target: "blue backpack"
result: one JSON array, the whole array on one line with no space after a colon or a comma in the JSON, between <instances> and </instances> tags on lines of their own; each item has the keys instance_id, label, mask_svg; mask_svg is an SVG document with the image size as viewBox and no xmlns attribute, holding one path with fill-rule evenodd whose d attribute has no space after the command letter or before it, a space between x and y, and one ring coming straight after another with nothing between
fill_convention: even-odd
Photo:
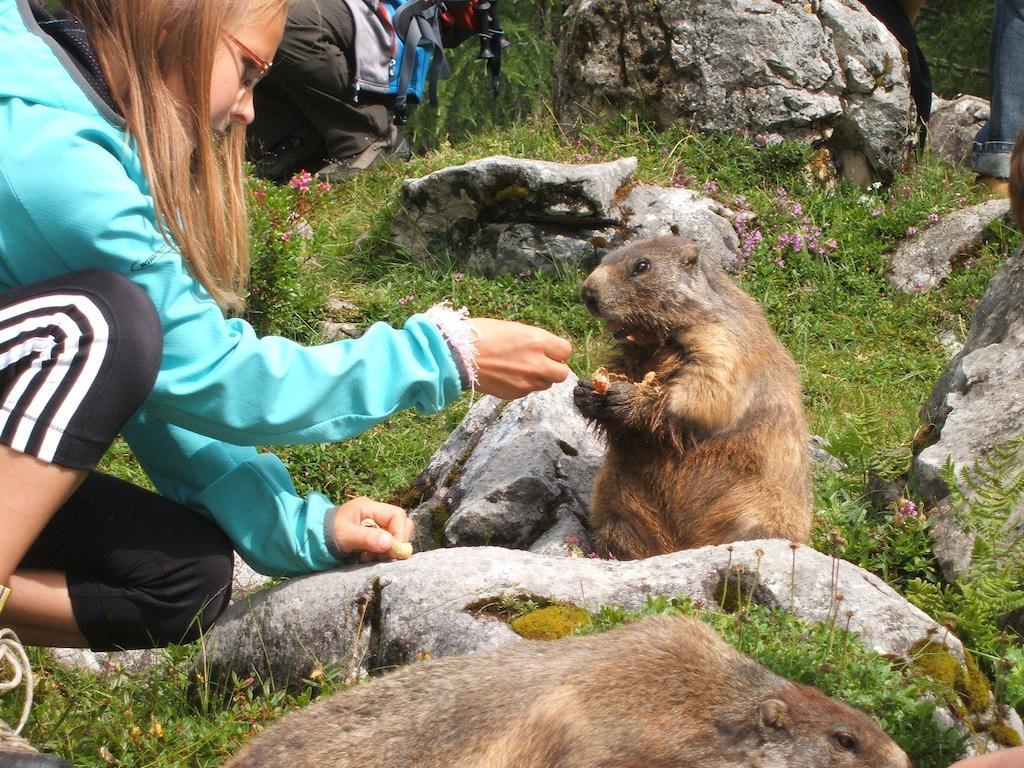
<instances>
[{"instance_id":1,"label":"blue backpack","mask_svg":"<svg viewBox=\"0 0 1024 768\"><path fill-rule=\"evenodd\" d=\"M355 71L353 75L354 98L357 104L362 91L390 97L395 123L401 125L408 120L408 102L422 102L426 94L431 106L437 106L437 82L451 74L443 49L454 47L475 34L479 37L481 46L479 57L486 60L493 90L498 92L501 50L508 45L495 11L495 0L346 0L352 12L355 25Z\"/></svg>"}]
</instances>

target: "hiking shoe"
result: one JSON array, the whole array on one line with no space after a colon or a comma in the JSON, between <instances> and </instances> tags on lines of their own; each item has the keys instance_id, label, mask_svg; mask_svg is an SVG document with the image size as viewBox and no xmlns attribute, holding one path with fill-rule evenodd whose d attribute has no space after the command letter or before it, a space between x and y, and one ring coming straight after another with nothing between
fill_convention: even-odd
<instances>
[{"instance_id":1,"label":"hiking shoe","mask_svg":"<svg viewBox=\"0 0 1024 768\"><path fill-rule=\"evenodd\" d=\"M315 175L318 179L331 183L338 183L374 166L384 160L402 162L409 160L412 154L410 141L398 132L397 126L391 125L387 138L372 142L362 151L348 158L337 159L319 170Z\"/></svg>"},{"instance_id":2,"label":"hiking shoe","mask_svg":"<svg viewBox=\"0 0 1024 768\"><path fill-rule=\"evenodd\" d=\"M0 692L12 690L24 683L26 687L26 693L22 716L17 729L13 729L0 719L0 768L72 768L67 762L59 758L41 754L19 735L21 729L27 720L32 701L33 688L31 668L23 647L14 632L9 629L0 629Z\"/></svg>"}]
</instances>

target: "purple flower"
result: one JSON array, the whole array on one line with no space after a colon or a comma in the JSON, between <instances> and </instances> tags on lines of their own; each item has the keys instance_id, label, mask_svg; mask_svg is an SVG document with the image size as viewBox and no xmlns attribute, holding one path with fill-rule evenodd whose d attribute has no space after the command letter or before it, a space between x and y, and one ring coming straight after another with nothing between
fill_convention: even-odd
<instances>
[{"instance_id":1,"label":"purple flower","mask_svg":"<svg viewBox=\"0 0 1024 768\"><path fill-rule=\"evenodd\" d=\"M280 240L283 242L289 242L293 234L289 231L280 233Z\"/></svg>"},{"instance_id":2,"label":"purple flower","mask_svg":"<svg viewBox=\"0 0 1024 768\"><path fill-rule=\"evenodd\" d=\"M940 218L938 214L933 212L929 214L927 218L930 223L937 223Z\"/></svg>"},{"instance_id":3,"label":"purple flower","mask_svg":"<svg viewBox=\"0 0 1024 768\"><path fill-rule=\"evenodd\" d=\"M804 240L800 233L793 232L795 233L785 233L779 236L778 245L783 249L788 248L794 252L798 252L802 250L804 246Z\"/></svg>"},{"instance_id":4,"label":"purple flower","mask_svg":"<svg viewBox=\"0 0 1024 768\"><path fill-rule=\"evenodd\" d=\"M907 227L906 234L908 236L913 236L917 234L918 230L919 229L915 226L912 225Z\"/></svg>"},{"instance_id":5,"label":"purple flower","mask_svg":"<svg viewBox=\"0 0 1024 768\"><path fill-rule=\"evenodd\" d=\"M453 276L454 280L459 281L461 281L464 277L464 273L460 272L456 272Z\"/></svg>"},{"instance_id":6,"label":"purple flower","mask_svg":"<svg viewBox=\"0 0 1024 768\"><path fill-rule=\"evenodd\" d=\"M703 191L707 194L713 194L719 192L719 185L713 180L707 180L703 187Z\"/></svg>"},{"instance_id":7,"label":"purple flower","mask_svg":"<svg viewBox=\"0 0 1024 768\"><path fill-rule=\"evenodd\" d=\"M894 514L892 521L894 525L901 526L905 526L909 521L917 519L918 515L918 511L916 503L912 499L901 498L897 510Z\"/></svg>"},{"instance_id":8,"label":"purple flower","mask_svg":"<svg viewBox=\"0 0 1024 768\"><path fill-rule=\"evenodd\" d=\"M415 299L415 294L408 294L398 300L398 304L403 306Z\"/></svg>"},{"instance_id":9,"label":"purple flower","mask_svg":"<svg viewBox=\"0 0 1024 768\"><path fill-rule=\"evenodd\" d=\"M873 217L877 217L883 215L884 211L883 207L877 207L872 210L870 215Z\"/></svg>"},{"instance_id":10,"label":"purple flower","mask_svg":"<svg viewBox=\"0 0 1024 768\"><path fill-rule=\"evenodd\" d=\"M781 268L785 267L785 261L781 256L775 259L775 263L777 267Z\"/></svg>"}]
</instances>

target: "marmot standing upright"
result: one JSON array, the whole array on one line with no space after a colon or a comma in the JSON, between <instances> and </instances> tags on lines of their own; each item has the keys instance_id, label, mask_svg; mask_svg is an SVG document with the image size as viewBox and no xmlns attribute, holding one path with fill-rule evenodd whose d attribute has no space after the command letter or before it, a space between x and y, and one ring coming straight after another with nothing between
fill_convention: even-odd
<instances>
[{"instance_id":1,"label":"marmot standing upright","mask_svg":"<svg viewBox=\"0 0 1024 768\"><path fill-rule=\"evenodd\" d=\"M583 283L582 298L591 313L605 320L618 343L609 368L622 373L606 387L581 380L573 393L578 410L602 429L609 443L605 460L595 480L590 521L598 551L622 558L640 558L698 546L759 538L785 538L806 543L812 520L808 435L801 402L801 386L796 364L772 331L759 305L724 273L720 266L702 257L695 243L673 235L637 241L609 253Z\"/></svg>"},{"instance_id":2,"label":"marmot standing upright","mask_svg":"<svg viewBox=\"0 0 1024 768\"><path fill-rule=\"evenodd\" d=\"M911 768L907 755L865 714L809 687L789 682L731 647L700 620L679 616L656 616L596 636L522 642L486 653L420 662L316 702L283 718L247 745L223 768L588 768L904 768Z\"/></svg>"}]
</instances>

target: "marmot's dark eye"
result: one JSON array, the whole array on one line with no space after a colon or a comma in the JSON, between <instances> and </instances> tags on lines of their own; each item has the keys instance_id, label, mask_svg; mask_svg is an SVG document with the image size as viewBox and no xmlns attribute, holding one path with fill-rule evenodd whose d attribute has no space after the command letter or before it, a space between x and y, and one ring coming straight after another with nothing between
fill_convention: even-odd
<instances>
[{"instance_id":1,"label":"marmot's dark eye","mask_svg":"<svg viewBox=\"0 0 1024 768\"><path fill-rule=\"evenodd\" d=\"M651 265L649 260L643 259L637 262L634 266L632 272L633 275L641 274L649 270Z\"/></svg>"},{"instance_id":2,"label":"marmot's dark eye","mask_svg":"<svg viewBox=\"0 0 1024 768\"><path fill-rule=\"evenodd\" d=\"M831 739L836 746L847 751L854 751L857 747L857 741L855 737L848 733L840 731L832 734Z\"/></svg>"}]
</instances>

